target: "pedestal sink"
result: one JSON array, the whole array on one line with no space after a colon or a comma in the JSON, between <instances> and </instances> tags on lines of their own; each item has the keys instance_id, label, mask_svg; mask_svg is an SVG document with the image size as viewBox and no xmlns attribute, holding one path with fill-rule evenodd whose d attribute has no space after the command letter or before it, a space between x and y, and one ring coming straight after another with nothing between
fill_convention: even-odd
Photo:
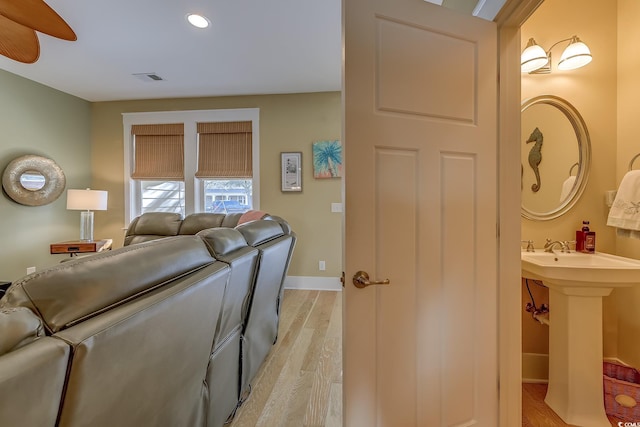
<instances>
[{"instance_id":1,"label":"pedestal sink","mask_svg":"<svg viewBox=\"0 0 640 427\"><path fill-rule=\"evenodd\" d=\"M571 253L521 252L522 277L542 281L549 289L550 324L549 339L549 384L545 401L566 423L584 427L611 427L604 409L602 360L603 356L602 321L602 297L609 295L614 288L640 285L640 261L599 252L593 254Z\"/></svg>"}]
</instances>

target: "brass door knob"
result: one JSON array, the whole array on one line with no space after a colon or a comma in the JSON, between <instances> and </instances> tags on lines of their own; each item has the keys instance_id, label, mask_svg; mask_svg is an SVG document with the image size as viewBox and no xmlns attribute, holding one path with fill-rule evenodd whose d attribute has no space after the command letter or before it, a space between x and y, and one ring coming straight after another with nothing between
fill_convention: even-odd
<instances>
[{"instance_id":1,"label":"brass door knob","mask_svg":"<svg viewBox=\"0 0 640 427\"><path fill-rule=\"evenodd\" d=\"M364 271L358 271L353 277L352 281L354 285L358 288L364 288L371 285L386 285L390 284L389 279L385 279L380 281L371 281L368 273Z\"/></svg>"}]
</instances>

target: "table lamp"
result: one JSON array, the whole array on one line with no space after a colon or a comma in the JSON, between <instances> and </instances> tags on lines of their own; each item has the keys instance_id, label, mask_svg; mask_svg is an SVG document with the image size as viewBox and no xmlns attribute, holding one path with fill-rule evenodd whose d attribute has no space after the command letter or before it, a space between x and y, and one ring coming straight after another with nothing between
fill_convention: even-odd
<instances>
[{"instance_id":1,"label":"table lamp","mask_svg":"<svg viewBox=\"0 0 640 427\"><path fill-rule=\"evenodd\" d=\"M80 240L87 241L93 241L94 210L107 210L108 191L92 190L88 188L86 190L76 189L69 189L67 192L67 210L82 210L81 215Z\"/></svg>"}]
</instances>

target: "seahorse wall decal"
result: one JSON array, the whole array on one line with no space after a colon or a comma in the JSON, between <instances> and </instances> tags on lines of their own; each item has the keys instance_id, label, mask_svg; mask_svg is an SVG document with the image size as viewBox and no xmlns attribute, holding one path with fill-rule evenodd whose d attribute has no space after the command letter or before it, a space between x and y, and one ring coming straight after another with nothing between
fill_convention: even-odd
<instances>
[{"instance_id":1,"label":"seahorse wall decal","mask_svg":"<svg viewBox=\"0 0 640 427\"><path fill-rule=\"evenodd\" d=\"M528 160L529 164L533 170L536 178L536 183L532 184L531 188L533 192L539 191L541 186L541 182L539 170L539 166L542 160L542 156L541 151L543 143L543 135L541 131L536 127L527 140L526 143L535 142L529 153Z\"/></svg>"}]
</instances>

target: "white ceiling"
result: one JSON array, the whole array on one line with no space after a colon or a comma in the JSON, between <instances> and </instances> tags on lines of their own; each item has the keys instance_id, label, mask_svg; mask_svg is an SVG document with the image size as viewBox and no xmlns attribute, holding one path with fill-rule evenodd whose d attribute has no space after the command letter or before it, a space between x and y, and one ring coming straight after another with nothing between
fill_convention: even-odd
<instances>
[{"instance_id":1,"label":"white ceiling","mask_svg":"<svg viewBox=\"0 0 640 427\"><path fill-rule=\"evenodd\" d=\"M41 49L40 57L35 64L24 64L0 56L0 68L89 101L101 101L137 99L335 91L341 88L341 0L179 0L45 0L76 32L78 41L69 42L38 33ZM492 20L505 0L444 0L446 6L469 13L470 3L478 3L476 15ZM206 15L213 24L207 29L201 30L188 25L185 17L190 11ZM144 81L133 75L137 73L156 73L164 81ZM440 5L443 0L426 0Z\"/></svg>"}]
</instances>

